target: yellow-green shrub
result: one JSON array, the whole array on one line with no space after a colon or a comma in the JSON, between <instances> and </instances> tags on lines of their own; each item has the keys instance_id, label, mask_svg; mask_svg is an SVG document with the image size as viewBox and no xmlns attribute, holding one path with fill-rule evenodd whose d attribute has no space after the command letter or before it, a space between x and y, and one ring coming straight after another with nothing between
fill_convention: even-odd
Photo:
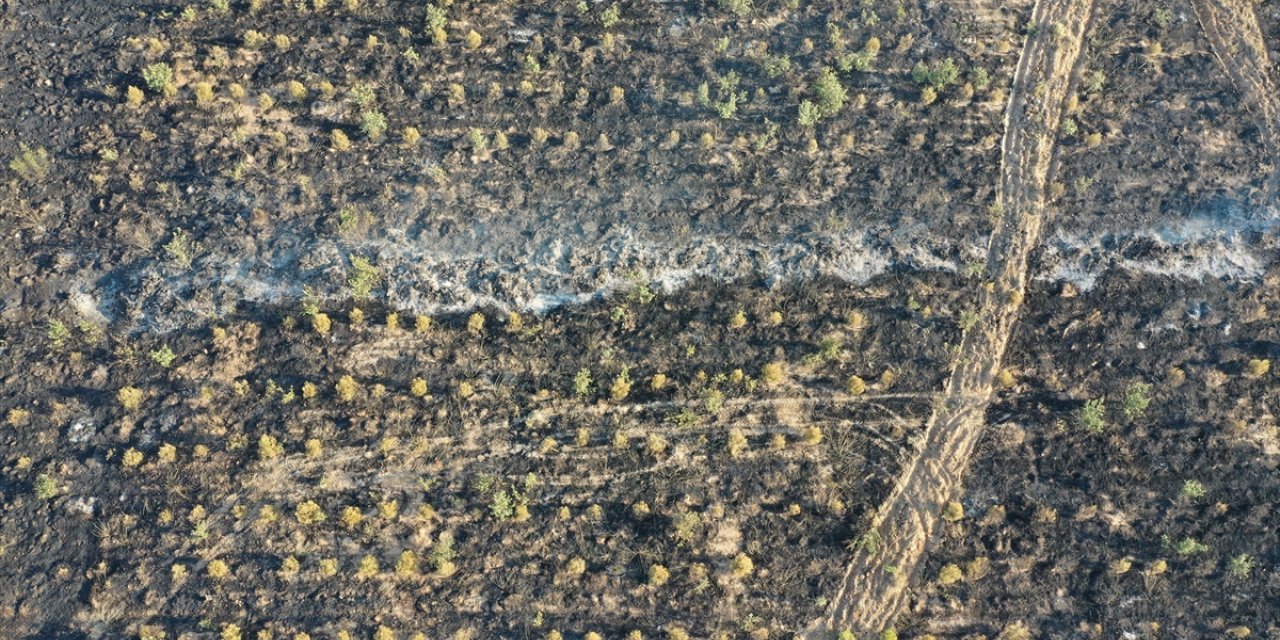
<instances>
[{"instance_id":1,"label":"yellow-green shrub","mask_svg":"<svg viewBox=\"0 0 1280 640\"><path fill-rule=\"evenodd\" d=\"M329 333L332 325L330 317L327 314L319 312L312 315L312 326L315 332L323 336Z\"/></svg>"},{"instance_id":2,"label":"yellow-green shrub","mask_svg":"<svg viewBox=\"0 0 1280 640\"><path fill-rule=\"evenodd\" d=\"M314 501L308 500L297 505L295 509L295 518L300 524L307 525L317 524L325 520L326 516L322 508Z\"/></svg>"},{"instance_id":3,"label":"yellow-green shrub","mask_svg":"<svg viewBox=\"0 0 1280 640\"><path fill-rule=\"evenodd\" d=\"M763 366L761 373L761 379L766 385L773 386L779 385L784 381L786 373L785 364L779 361L774 361Z\"/></svg>"},{"instance_id":4,"label":"yellow-green shrub","mask_svg":"<svg viewBox=\"0 0 1280 640\"><path fill-rule=\"evenodd\" d=\"M135 411L139 408L144 396L144 392L137 388L130 386L120 388L117 394L117 400L124 409L128 411Z\"/></svg>"},{"instance_id":5,"label":"yellow-green shrub","mask_svg":"<svg viewBox=\"0 0 1280 640\"><path fill-rule=\"evenodd\" d=\"M359 390L359 385L351 375L343 375L335 385L335 389L340 400L344 402L350 402L354 401Z\"/></svg>"},{"instance_id":6,"label":"yellow-green shrub","mask_svg":"<svg viewBox=\"0 0 1280 640\"><path fill-rule=\"evenodd\" d=\"M428 386L426 381L421 378L414 378L410 384L410 392L412 396L422 398L428 393Z\"/></svg>"},{"instance_id":7,"label":"yellow-green shrub","mask_svg":"<svg viewBox=\"0 0 1280 640\"><path fill-rule=\"evenodd\" d=\"M260 438L258 444L258 450L259 458L263 460L271 460L283 454L284 448L275 437L264 433Z\"/></svg>"}]
</instances>

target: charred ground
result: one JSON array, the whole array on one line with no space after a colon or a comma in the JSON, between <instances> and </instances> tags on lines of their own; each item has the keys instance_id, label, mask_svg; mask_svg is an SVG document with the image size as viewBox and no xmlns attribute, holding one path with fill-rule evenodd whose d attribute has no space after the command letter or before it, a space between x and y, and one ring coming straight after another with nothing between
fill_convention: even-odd
<instances>
[{"instance_id":1,"label":"charred ground","mask_svg":"<svg viewBox=\"0 0 1280 640\"><path fill-rule=\"evenodd\" d=\"M1031 6L978 3L438 3L331 0L326 3L5 3L0 14L0 157L8 164L0 207L0 418L0 632L18 638L162 637L341 637L589 637L787 637L816 616L892 480L943 382L982 283L975 274L993 219L1004 102ZM1188 3L1099 2L1056 157L1049 239L1016 336L962 504L898 628L905 636L1188 637L1277 632L1276 458L1277 273L1273 255L1217 271L1197 232L1258 248L1277 247L1274 210L1260 196L1273 167L1247 106L1218 69ZM600 241L621 230L638 239L800 244L816 255L838 253L829 236L854 231L894 260L891 273L858 284L818 277L783 284L751 259L721 266L736 282L697 280L664 292L648 257ZM537 291L517 267L532 250L565 264L570 293L626 283L589 304L523 316L484 302L517 302ZM451 250L469 255L443 274L458 290L423 283L423 255ZM832 115L801 123L801 103L821 103L826 69L847 93ZM1097 287L1084 293L1053 280L1079 263ZM1197 279L1107 271L1140 263ZM1257 15L1273 43L1277 11L1264 4ZM429 313L433 305L478 304L476 313Z\"/></svg>"}]
</instances>

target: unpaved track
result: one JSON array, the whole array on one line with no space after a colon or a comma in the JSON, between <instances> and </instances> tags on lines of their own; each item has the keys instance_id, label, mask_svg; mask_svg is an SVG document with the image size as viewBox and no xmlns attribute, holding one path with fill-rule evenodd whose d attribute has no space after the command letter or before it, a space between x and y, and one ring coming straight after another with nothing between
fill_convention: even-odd
<instances>
[{"instance_id":1,"label":"unpaved track","mask_svg":"<svg viewBox=\"0 0 1280 640\"><path fill-rule=\"evenodd\" d=\"M944 504L957 496L975 444L982 432L994 377L999 368L1026 289L1028 257L1039 241L1046 205L1045 191L1058 127L1092 9L1092 0L1038 0L1032 14L1033 33L1027 38L1014 78L1005 122L1000 199L1005 213L993 232L988 249L987 286L980 295L978 324L963 336L960 355L937 408L926 423L918 454L904 467L894 489L873 520L865 544L859 545L826 614L800 635L807 640L829 640L837 632L850 629L858 637L872 637L891 625L907 600L909 584L936 533Z\"/></svg>"},{"instance_id":2,"label":"unpaved track","mask_svg":"<svg viewBox=\"0 0 1280 640\"><path fill-rule=\"evenodd\" d=\"M1191 0L1194 10L1216 57L1234 84L1243 95L1248 108L1256 113L1263 143L1274 156L1280 156L1280 100L1277 96L1277 84L1271 74L1271 61L1252 4L1246 0ZM1280 173L1280 167L1275 167L1268 182L1265 197L1269 199L1276 194Z\"/></svg>"}]
</instances>

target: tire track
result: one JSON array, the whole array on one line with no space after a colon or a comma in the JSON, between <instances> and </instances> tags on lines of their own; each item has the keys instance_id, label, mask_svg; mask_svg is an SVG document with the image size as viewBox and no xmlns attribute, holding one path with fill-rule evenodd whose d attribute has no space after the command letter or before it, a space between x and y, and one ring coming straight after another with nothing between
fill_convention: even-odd
<instances>
[{"instance_id":1,"label":"tire track","mask_svg":"<svg viewBox=\"0 0 1280 640\"><path fill-rule=\"evenodd\" d=\"M1270 72L1271 63L1262 32L1251 4L1244 0L1191 0L1194 10L1216 58L1232 82L1243 95L1248 108L1255 112L1262 140L1274 157L1280 155L1280 102L1277 98L1277 84ZM1275 167L1267 182L1264 196L1268 201L1275 195L1280 184L1280 167Z\"/></svg>"},{"instance_id":2,"label":"tire track","mask_svg":"<svg viewBox=\"0 0 1280 640\"><path fill-rule=\"evenodd\" d=\"M1059 124L1092 9L1092 0L1038 0L1032 12L1031 27L1015 73L1005 120L1000 197L1004 213L994 229L988 245L987 283L979 297L979 322L963 336L960 354L939 404L926 423L918 454L904 467L893 492L879 510L844 575L827 612L799 636L807 640L828 640L836 631L851 630L858 637L872 637L891 625L909 596L909 586L934 537L944 505L959 493L961 481L982 428L993 385L1026 291L1028 258L1038 244L1045 216L1046 188Z\"/></svg>"},{"instance_id":3,"label":"tire track","mask_svg":"<svg viewBox=\"0 0 1280 640\"><path fill-rule=\"evenodd\" d=\"M776 432L799 436L799 425L855 431L889 455L901 457L906 446L876 430L877 425L893 423L905 426L910 420L885 405L904 404L903 410L932 401L938 394L930 392L885 392L856 395L830 391L797 395L798 389L790 389L790 393L775 397L726 399L722 410L733 415L733 424L747 424L743 432L753 436ZM284 505L295 503L297 497L318 488L306 484L306 479L325 469L344 470L367 456L366 445L330 447L322 458L313 459L300 452L288 455L269 466L245 471L240 484L245 491L229 494L210 514L207 520L228 523L229 528L212 547L201 549L192 541L177 557L194 558L187 567L191 576L205 572L209 563L245 548L253 520L232 518L230 513L244 499L252 501L268 498ZM699 428L678 427L664 422L660 414L702 406L702 399L584 405L570 400L528 412L511 423L501 420L478 425L480 431L533 424L545 426L555 421L635 417L651 414L654 424L644 431L670 438L727 431L727 424L705 425ZM408 491L417 486L422 474L411 469L380 465L347 478L344 482L321 490L319 496L349 490L352 486ZM489 441L470 441L464 438L444 436L427 439L432 446L450 446L450 458L463 464L476 464L510 455L530 456L532 447L494 449ZM192 589L192 579L175 580L166 597L156 600L136 617L142 621L162 617L179 597ZM569 488L594 490L605 484L667 469L673 461L665 459L649 467L618 476L578 478ZM863 405L882 418L877 421L849 421L849 405ZM797 411L798 424L778 424L778 411ZM564 430L547 433L559 441L570 441L575 433ZM597 452L612 445L596 442L591 450ZM564 490L565 484L543 480L546 485ZM506 478L515 482L523 476Z\"/></svg>"}]
</instances>

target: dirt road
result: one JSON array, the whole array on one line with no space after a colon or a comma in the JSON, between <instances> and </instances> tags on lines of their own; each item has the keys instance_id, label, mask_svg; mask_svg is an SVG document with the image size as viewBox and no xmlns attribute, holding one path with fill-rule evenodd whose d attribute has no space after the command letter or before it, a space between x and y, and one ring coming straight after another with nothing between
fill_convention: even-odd
<instances>
[{"instance_id":1,"label":"dirt road","mask_svg":"<svg viewBox=\"0 0 1280 640\"><path fill-rule=\"evenodd\" d=\"M850 629L859 637L869 637L892 625L909 593L908 588L935 535L945 505L957 496L974 447L981 434L995 374L999 369L1026 290L1028 256L1039 242L1046 209L1046 187L1059 123L1092 9L1091 0L1040 0L1033 9L1031 34L1027 38L1014 79L1006 114L1000 199L1004 212L992 235L988 249L987 284L980 297L979 322L964 335L959 356L941 401L926 424L918 453L903 470L893 493L879 510L861 547L857 550L828 611L801 636L809 640L831 637L831 633Z\"/></svg>"},{"instance_id":2,"label":"dirt road","mask_svg":"<svg viewBox=\"0 0 1280 640\"><path fill-rule=\"evenodd\" d=\"M1192 4L1198 19L1213 50L1215 56L1234 84L1244 96L1247 107L1255 113L1262 140L1272 154L1280 156L1280 100L1277 96L1277 85L1271 74L1271 62L1252 4L1243 0L1194 0ZM1270 200L1280 185L1280 168L1275 168L1268 182L1264 198Z\"/></svg>"}]
</instances>

